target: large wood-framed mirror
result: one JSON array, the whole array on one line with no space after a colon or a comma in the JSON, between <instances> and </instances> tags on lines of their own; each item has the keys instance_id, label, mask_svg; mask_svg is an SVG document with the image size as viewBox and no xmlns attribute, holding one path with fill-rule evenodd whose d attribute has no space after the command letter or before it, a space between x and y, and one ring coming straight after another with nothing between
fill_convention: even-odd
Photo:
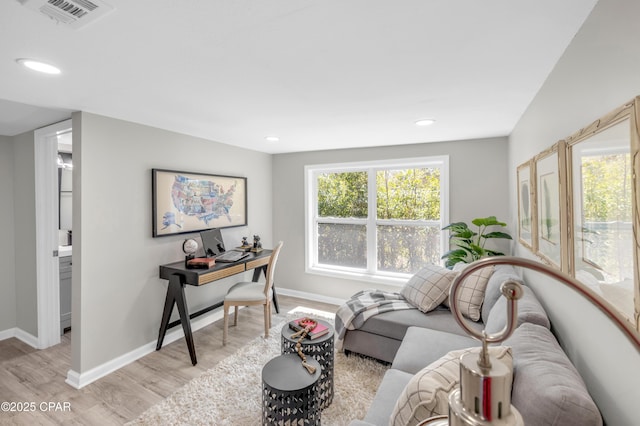
<instances>
[{"instance_id":1,"label":"large wood-framed mirror","mask_svg":"<svg viewBox=\"0 0 640 426\"><path fill-rule=\"evenodd\" d=\"M638 173L640 169L640 133L638 128L640 108L640 96L577 132L567 139L567 175L569 218L569 270L572 275L616 308L636 329L640 330L640 282L639 278L640 232Z\"/></svg>"}]
</instances>

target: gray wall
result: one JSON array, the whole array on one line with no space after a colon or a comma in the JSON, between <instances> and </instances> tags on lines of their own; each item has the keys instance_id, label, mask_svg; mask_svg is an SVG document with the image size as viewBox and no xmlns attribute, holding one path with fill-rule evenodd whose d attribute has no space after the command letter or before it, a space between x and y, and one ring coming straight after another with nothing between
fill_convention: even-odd
<instances>
[{"instance_id":1,"label":"gray wall","mask_svg":"<svg viewBox=\"0 0 640 426\"><path fill-rule=\"evenodd\" d=\"M2 273L0 280L0 332L14 328L16 324L15 266L14 245L14 226L13 187L14 183L13 174L13 149L12 138L0 136L0 198L4 200L0 204L0 223L4 224L3 236L0 240L0 269Z\"/></svg>"},{"instance_id":2,"label":"gray wall","mask_svg":"<svg viewBox=\"0 0 640 426\"><path fill-rule=\"evenodd\" d=\"M157 339L157 334L163 306L167 282L158 278L158 265L180 260L184 255L180 249L186 235L151 238L151 168L159 168L248 177L248 229L230 231L244 235L260 234L266 247L272 246L272 220L271 159L270 155L88 113L77 113L73 115L74 133L74 190L73 287L72 294L74 342L72 358L72 370L81 373ZM191 312L224 295L226 288L243 277L234 277L199 288L187 288L187 297ZM284 249L280 258L285 260L290 253ZM230 233L223 231L225 237Z\"/></svg>"},{"instance_id":3,"label":"gray wall","mask_svg":"<svg viewBox=\"0 0 640 426\"><path fill-rule=\"evenodd\" d=\"M509 163L511 217L517 217L515 187L516 167L529 158L640 94L640 48L637 19L640 15L640 3L636 0L600 0L510 136L510 159ZM554 330L573 362L579 369L608 424L615 425L637 424L637 406L640 396L640 355L605 316L564 287L534 274L527 274L527 281L534 289L549 312ZM519 255L532 258L531 253L521 246L516 249Z\"/></svg>"},{"instance_id":4,"label":"gray wall","mask_svg":"<svg viewBox=\"0 0 640 426\"><path fill-rule=\"evenodd\" d=\"M421 157L441 155L449 155L450 188L450 202L449 215L450 221L469 221L476 217L494 215L506 221L508 213L507 152L508 142L506 138L487 139L356 149L349 149L273 155L274 238L284 241L290 255L279 261L277 278L278 286L294 290L345 299L359 290L372 287L371 283L314 275L305 273L304 216L304 165ZM376 285L383 290L397 291L398 287Z\"/></svg>"},{"instance_id":5,"label":"gray wall","mask_svg":"<svg viewBox=\"0 0 640 426\"><path fill-rule=\"evenodd\" d=\"M14 161L14 219L15 253L16 326L22 330L36 337L38 336L37 312L37 293L36 270L34 262L36 255L35 210L34 141L33 132L29 132L13 137Z\"/></svg>"}]
</instances>

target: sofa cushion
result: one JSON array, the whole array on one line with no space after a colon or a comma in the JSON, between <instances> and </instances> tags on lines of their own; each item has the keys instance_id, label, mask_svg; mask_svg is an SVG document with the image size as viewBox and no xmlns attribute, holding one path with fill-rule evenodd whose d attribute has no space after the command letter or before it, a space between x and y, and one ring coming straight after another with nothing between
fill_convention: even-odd
<instances>
[{"instance_id":1,"label":"sofa cushion","mask_svg":"<svg viewBox=\"0 0 640 426\"><path fill-rule=\"evenodd\" d=\"M462 283L458 292L458 308L462 315L474 321L479 321L481 318L481 312L480 310L484 300L485 292L488 282L494 271L494 266L478 269L466 277ZM454 268L454 272L460 273L468 265L459 263ZM448 297L444 300L444 304L449 307Z\"/></svg>"},{"instance_id":2,"label":"sofa cushion","mask_svg":"<svg viewBox=\"0 0 640 426\"><path fill-rule=\"evenodd\" d=\"M451 351L461 349L480 346L480 341L474 339L468 336L456 335L446 332L418 327L409 327L405 336L393 360L392 368L401 370L412 374L416 373L428 365L434 362Z\"/></svg>"},{"instance_id":3,"label":"sofa cushion","mask_svg":"<svg viewBox=\"0 0 640 426\"><path fill-rule=\"evenodd\" d=\"M485 292L485 295L481 311L482 321L486 323L490 312L498 300L501 296L500 287L505 281L509 280L518 282L524 286L524 283L517 273L515 268L511 265L496 265L494 268L494 272L489 279Z\"/></svg>"},{"instance_id":4,"label":"sofa cushion","mask_svg":"<svg viewBox=\"0 0 640 426\"><path fill-rule=\"evenodd\" d=\"M452 271L438 265L429 264L411 277L399 293L411 304L423 312L428 312L440 305L447 296L450 285L456 274Z\"/></svg>"},{"instance_id":5,"label":"sofa cushion","mask_svg":"<svg viewBox=\"0 0 640 426\"><path fill-rule=\"evenodd\" d=\"M361 326L359 330L389 337L402 341L409 326L414 326L449 332L454 334L466 336L466 333L453 318L449 309L441 306L425 314L416 309L385 312L374 316L370 318ZM484 325L480 323L468 322L470 326L478 330L482 329Z\"/></svg>"},{"instance_id":6,"label":"sofa cushion","mask_svg":"<svg viewBox=\"0 0 640 426\"><path fill-rule=\"evenodd\" d=\"M471 352L479 353L480 348L467 348L450 352L421 370L413 376L401 394L390 417L390 425L397 426L413 426L432 416L448 414L448 400L449 394L460 382L460 357ZM505 347L490 347L488 353L511 366L511 348Z\"/></svg>"},{"instance_id":7,"label":"sofa cushion","mask_svg":"<svg viewBox=\"0 0 640 426\"><path fill-rule=\"evenodd\" d=\"M517 324L518 326L526 322L533 323L550 329L550 321L544 309L536 297L532 290L525 286L522 286L523 292L522 298L518 300L517 307ZM488 333L497 333L505 327L507 319L507 299L504 297L500 297L489 314L485 328Z\"/></svg>"},{"instance_id":8,"label":"sofa cushion","mask_svg":"<svg viewBox=\"0 0 640 426\"><path fill-rule=\"evenodd\" d=\"M382 426L389 426L389 415L393 410L397 400L402 392L413 376L414 375L397 370L391 369L386 372L366 415L364 421L373 425Z\"/></svg>"},{"instance_id":9,"label":"sofa cushion","mask_svg":"<svg viewBox=\"0 0 640 426\"><path fill-rule=\"evenodd\" d=\"M546 425L569 426L574 425L579 426L602 425L602 419L597 407L590 396L582 379L561 348L550 330L545 327L531 323L525 323L516 329L513 335L502 344L512 346L514 363L514 376L512 392L512 403L522 415L526 426Z\"/></svg>"}]
</instances>

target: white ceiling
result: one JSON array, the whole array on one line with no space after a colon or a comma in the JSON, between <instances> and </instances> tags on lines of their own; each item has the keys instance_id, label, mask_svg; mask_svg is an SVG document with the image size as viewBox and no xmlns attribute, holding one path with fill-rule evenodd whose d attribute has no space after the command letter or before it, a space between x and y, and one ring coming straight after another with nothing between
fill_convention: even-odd
<instances>
[{"instance_id":1,"label":"white ceiling","mask_svg":"<svg viewBox=\"0 0 640 426\"><path fill-rule=\"evenodd\" d=\"M70 116L70 111L86 111L270 153L443 141L508 135L598 0L270 0L105 0L116 9L99 20L76 30L57 23L11 0L0 1L0 134L11 136ZM58 76L40 75L20 67L14 60L25 57L40 59L58 65L64 72ZM416 127L413 122L422 118L434 118L438 121L430 127ZM267 135L278 135L280 142L265 142Z\"/></svg>"}]
</instances>

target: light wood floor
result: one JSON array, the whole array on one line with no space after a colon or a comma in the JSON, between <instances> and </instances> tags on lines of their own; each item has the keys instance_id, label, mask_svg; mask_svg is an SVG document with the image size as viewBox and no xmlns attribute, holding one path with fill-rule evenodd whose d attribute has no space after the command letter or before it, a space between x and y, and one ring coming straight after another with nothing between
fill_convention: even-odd
<instances>
[{"instance_id":1,"label":"light wood floor","mask_svg":"<svg viewBox=\"0 0 640 426\"><path fill-rule=\"evenodd\" d=\"M36 412L12 412L0 411L0 425L119 425L136 418L148 408L161 401L189 381L209 369L256 337L264 333L262 307L251 307L240 310L237 327L230 327L227 347L222 346L222 319L194 333L198 364L192 367L184 338L180 339L79 390L73 388L64 382L70 366L71 345L69 333L65 334L62 343L46 350L37 350L14 338L0 341L0 402L35 403ZM300 306L332 312L336 312L337 306L279 295L280 314ZM48 410L48 402L70 404L70 412Z\"/></svg>"}]
</instances>

